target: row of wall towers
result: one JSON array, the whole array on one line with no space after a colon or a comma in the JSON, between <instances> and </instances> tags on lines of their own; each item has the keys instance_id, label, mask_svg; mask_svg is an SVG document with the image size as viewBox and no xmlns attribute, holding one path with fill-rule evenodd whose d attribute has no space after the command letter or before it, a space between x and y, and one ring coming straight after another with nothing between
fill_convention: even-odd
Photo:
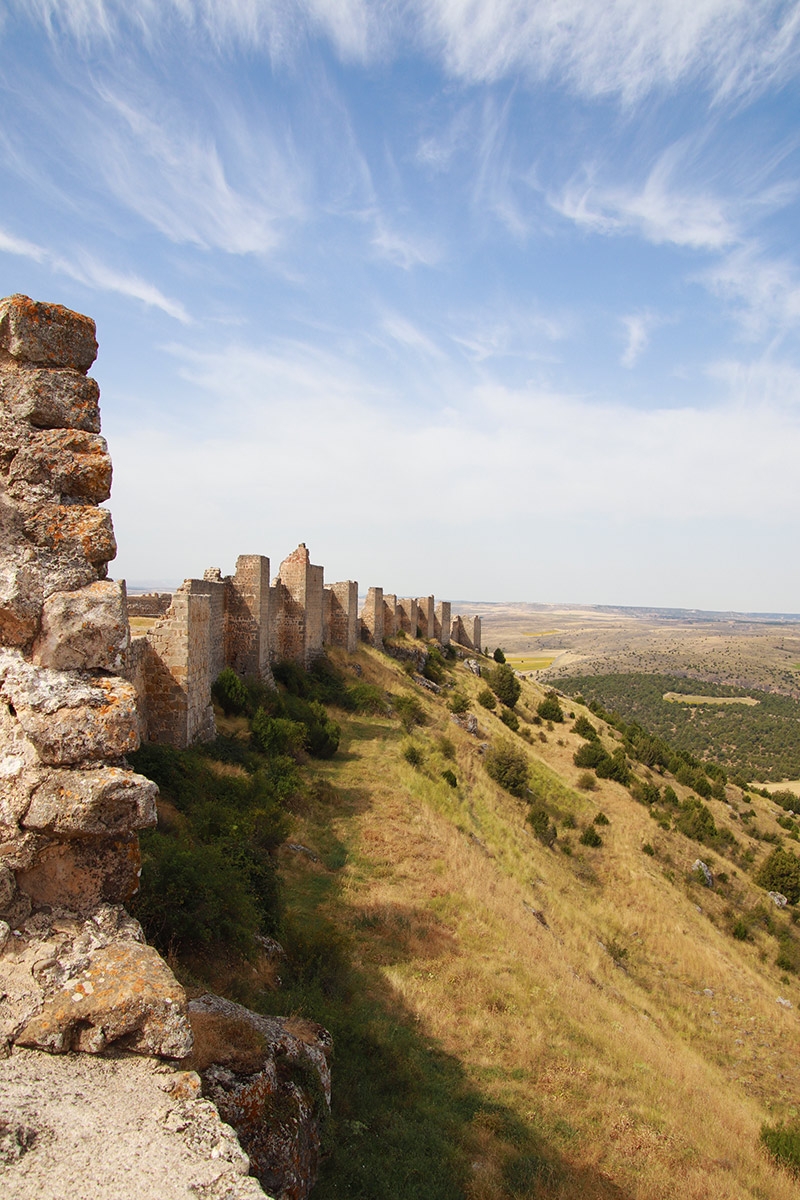
<instances>
[{"instance_id":1,"label":"row of wall towers","mask_svg":"<svg viewBox=\"0 0 800 1200\"><path fill-rule=\"evenodd\" d=\"M362 641L382 650L385 641L400 634L481 652L481 618L451 616L451 602L435 603L434 597L402 598L371 586L359 611L358 583L350 580L325 585L322 566L312 564L304 542L281 563L277 577L270 582L270 559L260 555L239 555L234 575L225 577L215 568L206 570L202 579L187 579L173 595L129 596L129 615L156 617L155 624L131 641L128 674L138 693L142 739L184 747L216 734L210 688L224 667L231 667L237 674L272 683L271 664L289 660L307 668L332 645L353 654Z\"/></svg>"}]
</instances>

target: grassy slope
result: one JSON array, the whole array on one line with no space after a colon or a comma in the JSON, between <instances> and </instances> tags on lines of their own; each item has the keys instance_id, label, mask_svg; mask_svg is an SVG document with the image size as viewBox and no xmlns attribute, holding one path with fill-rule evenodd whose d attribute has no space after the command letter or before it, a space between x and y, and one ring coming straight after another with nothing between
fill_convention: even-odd
<instances>
[{"instance_id":1,"label":"grassy slope","mask_svg":"<svg viewBox=\"0 0 800 1200\"><path fill-rule=\"evenodd\" d=\"M320 860L283 848L290 950L299 964L318 953L314 971L297 964L287 987L268 1002L328 1023L337 1039L339 1103L332 1131L332 1157L317 1196L619 1197L790 1197L797 1185L765 1159L757 1144L763 1119L790 1114L800 1091L798 1014L776 1003L777 995L798 999L798 989L774 969L775 943L763 932L750 944L731 939L726 898L685 881L693 860L710 854L679 834L661 830L621 786L602 780L593 795L572 790L579 773L570 760L580 740L563 726L529 748L536 778L562 777L559 806L585 824L601 806L611 821L599 850L575 846L572 858L538 844L524 823L526 806L498 789L482 769L480 743L509 733L473 699L481 682L457 667L458 687L472 696L482 733L472 738L453 723L442 700L423 693L389 660L365 649L358 654L365 677L391 691L417 694L430 719L413 737L426 754L422 768L410 767L399 753L406 737L392 718L343 717L343 745L336 758L313 769L327 783L296 817L293 838L316 851ZM746 875L714 854L715 870L726 868L739 906L764 898ZM534 708L542 692L527 683L518 709ZM454 765L436 747L443 734L455 744ZM439 776L453 765L460 784L454 791ZM709 802L719 825L727 822L725 804ZM640 851L645 840L657 848L653 859ZM735 834L745 846L749 840L738 822ZM546 928L529 909L543 912Z\"/></svg>"}]
</instances>

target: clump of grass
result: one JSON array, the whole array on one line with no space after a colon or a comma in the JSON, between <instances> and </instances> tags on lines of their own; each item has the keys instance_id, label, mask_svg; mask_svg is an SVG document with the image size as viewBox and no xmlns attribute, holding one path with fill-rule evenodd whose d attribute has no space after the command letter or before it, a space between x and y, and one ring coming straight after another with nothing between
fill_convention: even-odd
<instances>
[{"instance_id":1,"label":"clump of grass","mask_svg":"<svg viewBox=\"0 0 800 1200\"><path fill-rule=\"evenodd\" d=\"M597 781L595 776L589 771L583 771L579 776L577 782L578 788L585 791L594 791L597 787Z\"/></svg>"},{"instance_id":2,"label":"clump of grass","mask_svg":"<svg viewBox=\"0 0 800 1200\"><path fill-rule=\"evenodd\" d=\"M458 785L458 781L454 772L449 768L442 771L441 776L450 787L455 789Z\"/></svg>"},{"instance_id":3,"label":"clump of grass","mask_svg":"<svg viewBox=\"0 0 800 1200\"><path fill-rule=\"evenodd\" d=\"M421 766L424 758L422 750L414 742L409 742L404 746L402 751L405 761L415 768Z\"/></svg>"},{"instance_id":4,"label":"clump of grass","mask_svg":"<svg viewBox=\"0 0 800 1200\"><path fill-rule=\"evenodd\" d=\"M761 1127L760 1138L761 1143L775 1160L794 1175L800 1175L800 1123L796 1120L790 1123L779 1122L774 1125L766 1123Z\"/></svg>"},{"instance_id":5,"label":"clump of grass","mask_svg":"<svg viewBox=\"0 0 800 1200\"><path fill-rule=\"evenodd\" d=\"M404 730L408 732L416 725L422 725L426 723L426 716L423 708L417 697L409 695L402 695L394 698L394 709L401 722Z\"/></svg>"}]
</instances>

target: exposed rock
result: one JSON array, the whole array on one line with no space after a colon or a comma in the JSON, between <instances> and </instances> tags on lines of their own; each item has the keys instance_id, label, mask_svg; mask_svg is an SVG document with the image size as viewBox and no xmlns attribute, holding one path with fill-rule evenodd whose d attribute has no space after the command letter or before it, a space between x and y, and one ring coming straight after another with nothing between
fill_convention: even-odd
<instances>
[{"instance_id":1,"label":"exposed rock","mask_svg":"<svg viewBox=\"0 0 800 1200\"><path fill-rule=\"evenodd\" d=\"M60 305L36 302L20 293L0 301L0 351L17 363L72 368L85 373L95 360L98 348L95 333L95 323L90 318L74 312Z\"/></svg>"},{"instance_id":2,"label":"exposed rock","mask_svg":"<svg viewBox=\"0 0 800 1200\"><path fill-rule=\"evenodd\" d=\"M16 868L18 890L27 897L34 906L55 906L61 904L83 914L89 913L100 903L128 903L138 890L141 866L138 838L133 834L107 839L74 839L63 841L30 833L30 843L23 843L24 857Z\"/></svg>"},{"instance_id":3,"label":"exposed rock","mask_svg":"<svg viewBox=\"0 0 800 1200\"><path fill-rule=\"evenodd\" d=\"M189 1073L152 1059L132 1056L50 1055L20 1048L0 1064L0 1152L3 1156L3 1194L16 1200L52 1200L56 1197L72 1197L76 1200L233 1200L263 1200L265 1194L256 1179L247 1175L249 1163L231 1128L223 1123L212 1103L198 1096L187 1077Z\"/></svg>"},{"instance_id":4,"label":"exposed rock","mask_svg":"<svg viewBox=\"0 0 800 1200\"><path fill-rule=\"evenodd\" d=\"M779 908L785 908L788 904L788 898L782 894L770 891L768 894L774 905Z\"/></svg>"},{"instance_id":5,"label":"exposed rock","mask_svg":"<svg viewBox=\"0 0 800 1200\"><path fill-rule=\"evenodd\" d=\"M473 674L479 677L481 676L481 667L477 660L470 658L464 659L464 666Z\"/></svg>"},{"instance_id":6,"label":"exposed rock","mask_svg":"<svg viewBox=\"0 0 800 1200\"><path fill-rule=\"evenodd\" d=\"M707 864L698 858L693 864L691 869L692 873L697 873L703 877L705 884L708 888L713 888L714 884L713 874Z\"/></svg>"},{"instance_id":7,"label":"exposed rock","mask_svg":"<svg viewBox=\"0 0 800 1200\"><path fill-rule=\"evenodd\" d=\"M116 556L116 543L113 532L110 513L106 510L83 504L29 503L24 508L22 515L24 533L33 545L64 556L73 562L84 561L95 566L109 562Z\"/></svg>"},{"instance_id":8,"label":"exposed rock","mask_svg":"<svg viewBox=\"0 0 800 1200\"><path fill-rule=\"evenodd\" d=\"M55 429L62 428L84 430L90 433L100 433L99 390L97 382L74 370L62 369L33 369L0 374L0 405L20 422L26 422L36 428Z\"/></svg>"},{"instance_id":9,"label":"exposed rock","mask_svg":"<svg viewBox=\"0 0 800 1200\"><path fill-rule=\"evenodd\" d=\"M35 497L44 500L59 500L63 497L99 504L110 496L112 467L105 439L96 434L70 429L38 430L29 436L10 464L8 479L8 494L14 499L30 500Z\"/></svg>"},{"instance_id":10,"label":"exposed rock","mask_svg":"<svg viewBox=\"0 0 800 1200\"><path fill-rule=\"evenodd\" d=\"M36 790L22 824L26 828L60 835L67 838L80 837L106 837L156 825L156 803L158 788L152 781L130 771L112 767L98 769L52 771Z\"/></svg>"},{"instance_id":11,"label":"exposed rock","mask_svg":"<svg viewBox=\"0 0 800 1200\"><path fill-rule=\"evenodd\" d=\"M115 1042L139 1053L184 1057L192 1047L184 992L156 951L145 945L140 925L119 906L101 905L86 919L64 909L33 914L8 942L0 959L4 995L0 1003L0 1040L61 1053L75 1049L99 1054Z\"/></svg>"},{"instance_id":12,"label":"exposed rock","mask_svg":"<svg viewBox=\"0 0 800 1200\"><path fill-rule=\"evenodd\" d=\"M236 1130L250 1158L251 1168L262 1183L285 1200L305 1200L317 1177L320 1149L320 1125L330 1105L330 1072L327 1060L331 1047L330 1035L320 1027L304 1021L300 1037L286 1019L260 1016L243 1007L211 994L190 1002L189 1009L198 1044L210 1044L217 1060L201 1069L204 1093L214 1100L221 1114ZM250 1051L245 1059L242 1047L250 1042ZM222 1050L226 1044L231 1048L227 1057Z\"/></svg>"},{"instance_id":13,"label":"exposed rock","mask_svg":"<svg viewBox=\"0 0 800 1200\"><path fill-rule=\"evenodd\" d=\"M33 648L32 659L36 665L58 669L101 669L113 672L121 671L130 642L124 583L105 581L97 581L78 590L54 593L45 600L42 612L40 634Z\"/></svg>"}]
</instances>

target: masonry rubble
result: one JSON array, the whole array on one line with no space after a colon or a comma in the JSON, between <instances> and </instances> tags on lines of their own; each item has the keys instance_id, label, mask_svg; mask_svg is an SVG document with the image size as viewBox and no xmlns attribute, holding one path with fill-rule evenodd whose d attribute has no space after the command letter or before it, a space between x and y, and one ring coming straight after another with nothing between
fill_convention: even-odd
<instances>
[{"instance_id":1,"label":"masonry rubble","mask_svg":"<svg viewBox=\"0 0 800 1200\"><path fill-rule=\"evenodd\" d=\"M12 1128L19 1105L36 1108L35 1089L43 1077L29 1051L103 1053L126 1051L151 1059L180 1060L192 1049L192 1027L184 991L124 906L138 888L140 865L138 832L156 823L157 787L129 768L125 756L138 747L143 723L133 679L157 658L162 701L148 712L148 732L175 734L168 710L177 690L187 700L183 733L204 736L214 729L205 683L231 656L241 671L269 675L269 566L257 556L244 556L237 565L235 604L226 603L226 584L216 572L184 585L138 658L131 654L125 584L108 579L106 568L117 552L109 511L101 506L110 494L111 461L100 431L99 388L86 374L98 352L93 321L70 310L17 295L0 301L0 1060L0 1126ZM262 1115L293 1100L274 1064L284 1055L310 1056L324 1086L329 1085L323 1030L311 1051L281 1026L278 1045L265 1051L259 1095L248 1096L250 1125L256 1128L259 1152L288 1197L306 1197L317 1167L316 1114L294 1108L291 1129L276 1128L272 1145ZM239 1149L210 1160L233 1136L200 1093L200 1079L165 1062L163 1070L187 1081L178 1124L188 1144L210 1147L206 1164L189 1156L206 1195L263 1195L258 1186L233 1182L248 1166ZM13 1194L45 1200L62 1192L63 1175L47 1157L45 1147L77 1138L69 1120L59 1132L34 1128L6 1170ZM132 1140L128 1162L131 1196L190 1195L191 1186L149 1190ZM322 607L310 614L307 596L299 592L305 612L293 634L305 652L321 640ZM308 557L296 552L282 587L292 594ZM124 1055L113 1061L119 1087L136 1073ZM322 568L310 568L305 575L322 588ZM213 636L224 618L228 640L221 644ZM281 1160L297 1144L296 1162ZM102 1155L91 1166L103 1172Z\"/></svg>"},{"instance_id":2,"label":"masonry rubble","mask_svg":"<svg viewBox=\"0 0 800 1200\"><path fill-rule=\"evenodd\" d=\"M362 641L379 649L398 634L459 647L466 651L481 651L481 618L451 617L451 602L436 603L434 596L400 599L378 587L370 587L359 611L358 582L348 580L325 585L323 567L311 563L307 546L302 542L280 565L278 574L270 584L270 559L262 555L239 556L233 576L224 576L218 567L206 570L202 579L186 579L173 595L171 606L164 611L162 594L137 596L137 612L155 617L153 625L132 641L125 670L137 693L142 739L184 747L215 736L211 688L223 668L229 667L242 677L252 676L273 687L272 665L289 660L307 668L330 647L340 647L353 654Z\"/></svg>"}]
</instances>

